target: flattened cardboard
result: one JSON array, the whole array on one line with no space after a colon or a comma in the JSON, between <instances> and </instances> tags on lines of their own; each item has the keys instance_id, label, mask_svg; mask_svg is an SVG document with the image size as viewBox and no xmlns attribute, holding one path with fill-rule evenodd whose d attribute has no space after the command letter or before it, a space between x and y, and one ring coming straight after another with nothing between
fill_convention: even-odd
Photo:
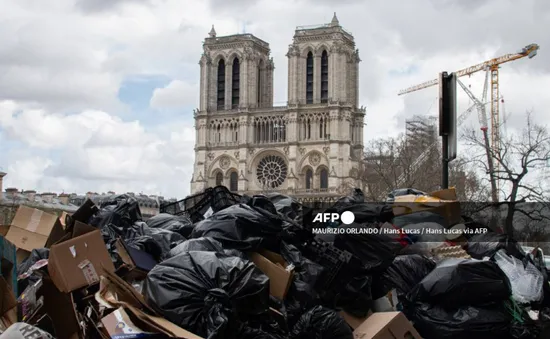
<instances>
[{"instance_id":1,"label":"flattened cardboard","mask_svg":"<svg viewBox=\"0 0 550 339\"><path fill-rule=\"evenodd\" d=\"M12 243L19 249L30 252L34 249L48 247L63 236L64 232L57 216L43 211L26 206L20 205L12 222L9 230L5 238Z\"/></svg>"},{"instance_id":2,"label":"flattened cardboard","mask_svg":"<svg viewBox=\"0 0 550 339\"><path fill-rule=\"evenodd\" d=\"M118 307L124 307L125 311L132 317L132 321L141 329L149 332L162 333L172 338L189 339L205 339L183 329L163 318L151 315L155 313L151 307L147 305L142 295L138 293L135 289L115 274L107 271L104 277L111 285L104 285L100 294L106 295L106 289L111 289L111 292L115 292L118 300L114 304ZM146 314L141 309L147 310L151 314ZM112 302L112 300L107 301Z\"/></svg>"},{"instance_id":3,"label":"flattened cardboard","mask_svg":"<svg viewBox=\"0 0 550 339\"><path fill-rule=\"evenodd\" d=\"M48 271L51 278L60 291L65 292L71 292L83 287L93 285L99 282L99 277L106 271L114 272L115 268L106 247L101 233L97 228L92 231L56 244L51 247L49 256Z\"/></svg>"},{"instance_id":4,"label":"flattened cardboard","mask_svg":"<svg viewBox=\"0 0 550 339\"><path fill-rule=\"evenodd\" d=\"M42 285L38 293L45 298L43 306L46 312L52 321L56 333L55 334L57 339L64 339L79 338L80 327L77 314L74 305L74 300L72 294L63 293L58 290L51 279L46 277L42 279Z\"/></svg>"},{"instance_id":5,"label":"flattened cardboard","mask_svg":"<svg viewBox=\"0 0 550 339\"><path fill-rule=\"evenodd\" d=\"M276 253L265 250L255 253L251 253L250 258L254 263L263 273L269 277L270 281L270 293L272 296L282 300L284 299L292 282L294 274L294 269L287 270L288 265L285 261L283 257Z\"/></svg>"},{"instance_id":6,"label":"flattened cardboard","mask_svg":"<svg viewBox=\"0 0 550 339\"><path fill-rule=\"evenodd\" d=\"M402 312L378 312L371 315L359 326L353 332L355 339L422 339L420 335Z\"/></svg>"}]
</instances>

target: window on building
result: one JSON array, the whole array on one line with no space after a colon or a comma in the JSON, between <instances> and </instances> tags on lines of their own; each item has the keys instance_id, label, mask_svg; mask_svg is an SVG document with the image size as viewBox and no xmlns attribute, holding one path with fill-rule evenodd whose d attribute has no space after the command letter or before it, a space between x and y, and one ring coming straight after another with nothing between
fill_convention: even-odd
<instances>
[{"instance_id":1,"label":"window on building","mask_svg":"<svg viewBox=\"0 0 550 339\"><path fill-rule=\"evenodd\" d=\"M328 54L326 50L322 52L321 61L321 102L324 103L328 102L328 78L329 80L328 73Z\"/></svg>"},{"instance_id":2,"label":"window on building","mask_svg":"<svg viewBox=\"0 0 550 339\"><path fill-rule=\"evenodd\" d=\"M233 62L232 69L232 107L233 109L238 108L239 104L240 79L240 63L238 58L235 58Z\"/></svg>"},{"instance_id":3,"label":"window on building","mask_svg":"<svg viewBox=\"0 0 550 339\"><path fill-rule=\"evenodd\" d=\"M219 171L216 175L216 186L220 186L223 185L223 174L220 172Z\"/></svg>"},{"instance_id":4,"label":"window on building","mask_svg":"<svg viewBox=\"0 0 550 339\"><path fill-rule=\"evenodd\" d=\"M263 83L262 82L263 70L262 72L263 66L263 60L260 60L257 70L257 101L258 107L262 107L262 93L263 95L262 87Z\"/></svg>"},{"instance_id":5,"label":"window on building","mask_svg":"<svg viewBox=\"0 0 550 339\"><path fill-rule=\"evenodd\" d=\"M238 175L236 171L232 171L230 175L230 191L234 192L238 191Z\"/></svg>"},{"instance_id":6,"label":"window on building","mask_svg":"<svg viewBox=\"0 0 550 339\"><path fill-rule=\"evenodd\" d=\"M310 189L312 188L313 174L312 170L310 169L309 168L306 172L305 181L305 187L306 189Z\"/></svg>"},{"instance_id":7,"label":"window on building","mask_svg":"<svg viewBox=\"0 0 550 339\"><path fill-rule=\"evenodd\" d=\"M223 110L225 106L225 62L223 59L219 61L218 66L217 88L217 108L221 110Z\"/></svg>"},{"instance_id":8,"label":"window on building","mask_svg":"<svg viewBox=\"0 0 550 339\"><path fill-rule=\"evenodd\" d=\"M307 56L306 67L306 104L311 104L313 103L314 73L314 60L312 52L309 52Z\"/></svg>"},{"instance_id":9,"label":"window on building","mask_svg":"<svg viewBox=\"0 0 550 339\"><path fill-rule=\"evenodd\" d=\"M328 170L324 168L320 171L320 188L323 189L328 189Z\"/></svg>"}]
</instances>

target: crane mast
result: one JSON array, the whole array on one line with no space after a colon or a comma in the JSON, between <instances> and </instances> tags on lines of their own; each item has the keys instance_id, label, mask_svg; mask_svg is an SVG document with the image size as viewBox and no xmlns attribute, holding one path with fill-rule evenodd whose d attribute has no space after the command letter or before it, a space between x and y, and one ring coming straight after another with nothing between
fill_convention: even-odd
<instances>
[{"instance_id":1,"label":"crane mast","mask_svg":"<svg viewBox=\"0 0 550 339\"><path fill-rule=\"evenodd\" d=\"M481 110L477 99L472 99L478 108L480 122L484 135L485 145L490 159L488 166L490 171L492 191L492 198L498 200L498 195L499 185L496 174L501 166L497 163L496 170L493 165L493 158L490 154L491 150L497 155L501 148L500 141L500 123L499 102L500 98L499 87L499 65L526 57L530 59L537 55L539 49L539 45L534 43L526 46L518 53L508 54L488 60L482 63L459 70L454 72L457 78L473 74L477 72L485 70L490 77L491 93L491 135L489 143L488 130L488 123L485 111L485 105ZM402 90L397 95L402 95L440 84L437 78ZM486 79L483 96L485 99L487 91L487 76ZM417 168L428 157L424 156L420 163L414 164ZM471 92L467 91L465 92L472 98ZM470 113L471 108L464 113ZM464 90L465 88L462 83L460 83Z\"/></svg>"}]
</instances>

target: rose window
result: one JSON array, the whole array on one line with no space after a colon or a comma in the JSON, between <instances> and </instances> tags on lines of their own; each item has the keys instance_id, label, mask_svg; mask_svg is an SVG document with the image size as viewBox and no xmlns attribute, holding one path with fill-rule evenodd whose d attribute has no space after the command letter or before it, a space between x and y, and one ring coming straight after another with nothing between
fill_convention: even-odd
<instances>
[{"instance_id":1,"label":"rose window","mask_svg":"<svg viewBox=\"0 0 550 339\"><path fill-rule=\"evenodd\" d=\"M257 178L261 185L266 188L276 188L282 185L286 178L288 172L288 168L283 158L273 155L269 155L261 159L257 167Z\"/></svg>"}]
</instances>

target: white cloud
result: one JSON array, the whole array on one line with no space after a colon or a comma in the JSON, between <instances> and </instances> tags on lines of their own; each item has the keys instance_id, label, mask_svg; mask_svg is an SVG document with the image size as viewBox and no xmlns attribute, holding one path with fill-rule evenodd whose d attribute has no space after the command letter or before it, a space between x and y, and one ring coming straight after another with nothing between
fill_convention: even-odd
<instances>
[{"instance_id":1,"label":"white cloud","mask_svg":"<svg viewBox=\"0 0 550 339\"><path fill-rule=\"evenodd\" d=\"M532 42L541 44L541 51L535 59L512 62L502 66L500 86L509 118L508 129L520 126L526 109L533 109L540 121L548 121L550 100L545 91L550 85L550 62L544 50L550 46L550 7L547 0L512 1L508 0L451 1L421 0L411 2L374 0L370 1L299 1L237 0L226 6L218 0L205 1L155 0L94 1L82 0L51 0L46 3L27 0L8 0L3 2L0 18L0 140L2 150L9 141L11 149L0 156L0 166L8 170L7 185L44 190L88 191L127 190L182 196L188 193L191 179L194 130L189 121L190 112L183 112L174 120L168 120L161 126L149 126L155 118L139 121L144 115L119 114L128 110L119 102L118 93L124 80L134 76L147 75L161 76L172 80L166 87L156 89L150 98L146 98L152 108L177 110L185 106L198 107L199 95L197 85L202 41L214 23L219 36L241 32L245 23L247 30L270 43L275 64L275 102L285 103L287 92L287 59L285 55L296 26L330 22L335 10L343 27L353 33L363 61L360 66L360 103L368 108L364 140L404 131L404 119L417 114L436 114L436 87L399 97L397 93L400 89L434 78L441 70L453 71L502 54L513 52ZM483 74L462 80L480 95ZM468 98L460 93L460 110L468 107ZM396 76L389 75L405 69L415 69L411 74ZM475 111L467 124L478 126Z\"/></svg>"},{"instance_id":2,"label":"white cloud","mask_svg":"<svg viewBox=\"0 0 550 339\"><path fill-rule=\"evenodd\" d=\"M163 134L146 131L139 121L124 121L119 118L100 111L87 111L77 114L64 116L49 113L45 111L21 109L12 102L0 102L0 128L9 133L12 139L25 143L34 150L36 154L12 154L9 158L7 182L17 184L18 188L36 188L44 190L57 187L67 189L75 189L75 180L79 189L97 191L101 186L105 191L117 188L124 191L131 191L147 186L151 193L166 193L186 192L189 188L190 168L181 165L193 163L193 151L194 129L187 125L172 126L172 134ZM40 149L59 152L56 160L43 156L48 154Z\"/></svg>"},{"instance_id":3,"label":"white cloud","mask_svg":"<svg viewBox=\"0 0 550 339\"><path fill-rule=\"evenodd\" d=\"M163 88L158 88L154 91L150 101L151 107L157 109L175 109L184 107L194 102L198 102L199 87L179 80L174 80L165 87Z\"/></svg>"}]
</instances>

